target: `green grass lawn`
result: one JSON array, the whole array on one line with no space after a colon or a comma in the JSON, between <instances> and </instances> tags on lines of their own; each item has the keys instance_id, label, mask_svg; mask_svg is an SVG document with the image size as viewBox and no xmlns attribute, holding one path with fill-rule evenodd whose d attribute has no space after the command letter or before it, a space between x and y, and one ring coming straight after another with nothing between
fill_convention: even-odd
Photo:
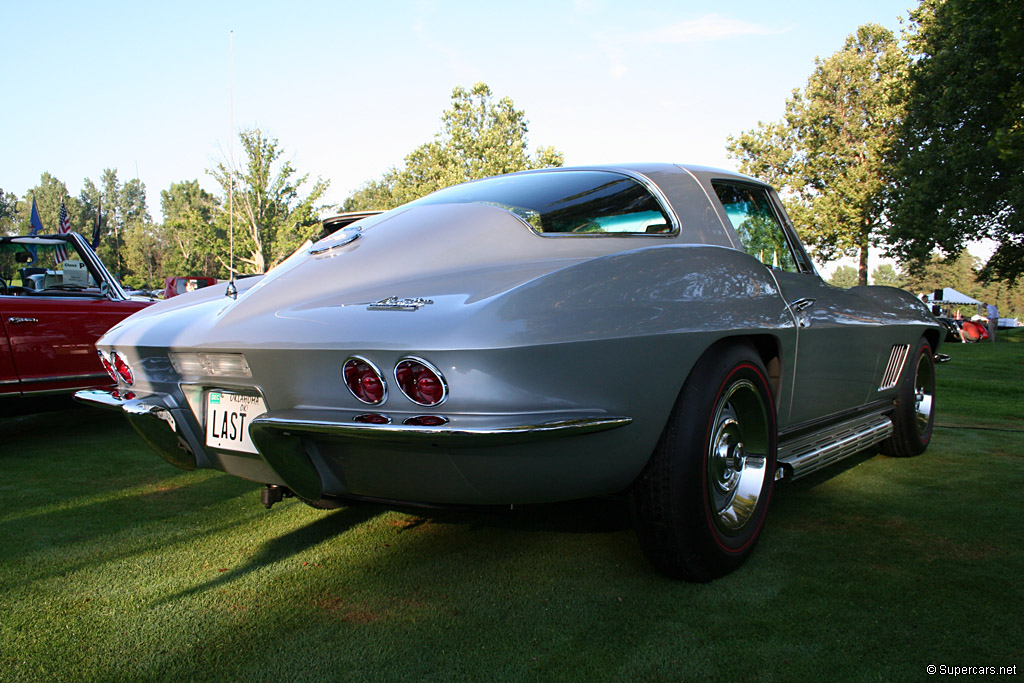
<instances>
[{"instance_id":1,"label":"green grass lawn","mask_svg":"<svg viewBox=\"0 0 1024 683\"><path fill-rule=\"evenodd\" d=\"M996 344L946 345L953 362L938 367L938 428L926 454L906 461L867 453L830 470L777 488L765 533L751 560L736 573L704 586L662 579L643 560L621 501L599 500L497 511L408 512L363 504L325 513L290 499L268 511L259 506L258 486L215 472L179 472L151 453L118 415L82 408L0 420L0 680L539 680L926 680L926 666L1024 666L1024 423L1024 332L1003 333Z\"/></svg>"}]
</instances>

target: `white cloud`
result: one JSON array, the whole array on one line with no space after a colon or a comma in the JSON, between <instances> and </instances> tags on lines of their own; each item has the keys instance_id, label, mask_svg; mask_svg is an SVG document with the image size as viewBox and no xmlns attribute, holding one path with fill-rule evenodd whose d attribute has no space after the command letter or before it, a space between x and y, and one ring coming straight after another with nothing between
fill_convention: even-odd
<instances>
[{"instance_id":1,"label":"white cloud","mask_svg":"<svg viewBox=\"0 0 1024 683\"><path fill-rule=\"evenodd\" d=\"M672 44L715 41L739 36L762 35L776 35L787 32L792 28L779 29L731 18L716 14L709 14L695 19L677 22L655 31L629 36L629 42Z\"/></svg>"}]
</instances>

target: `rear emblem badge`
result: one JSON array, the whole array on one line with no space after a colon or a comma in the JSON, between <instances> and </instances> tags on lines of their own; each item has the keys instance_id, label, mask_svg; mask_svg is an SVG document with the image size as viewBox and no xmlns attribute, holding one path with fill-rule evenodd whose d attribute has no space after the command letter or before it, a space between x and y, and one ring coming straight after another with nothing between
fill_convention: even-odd
<instances>
[{"instance_id":1,"label":"rear emblem badge","mask_svg":"<svg viewBox=\"0 0 1024 683\"><path fill-rule=\"evenodd\" d=\"M432 300L420 298L399 298L395 296L391 296L380 300L367 306L367 310L395 310L412 311L417 310L423 306L434 303Z\"/></svg>"}]
</instances>

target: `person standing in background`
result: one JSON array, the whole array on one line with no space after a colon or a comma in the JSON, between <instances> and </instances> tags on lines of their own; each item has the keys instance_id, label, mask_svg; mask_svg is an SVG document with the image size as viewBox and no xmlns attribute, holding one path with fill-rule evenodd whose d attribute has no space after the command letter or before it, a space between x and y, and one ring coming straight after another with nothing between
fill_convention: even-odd
<instances>
[{"instance_id":1,"label":"person standing in background","mask_svg":"<svg viewBox=\"0 0 1024 683\"><path fill-rule=\"evenodd\" d=\"M989 340L993 342L995 341L996 331L998 324L999 315L997 307L994 303L989 303L987 306Z\"/></svg>"}]
</instances>

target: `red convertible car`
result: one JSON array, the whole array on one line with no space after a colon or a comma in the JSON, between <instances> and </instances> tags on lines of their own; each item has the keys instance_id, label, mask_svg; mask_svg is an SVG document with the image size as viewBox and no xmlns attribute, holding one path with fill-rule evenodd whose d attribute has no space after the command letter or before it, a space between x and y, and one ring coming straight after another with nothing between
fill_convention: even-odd
<instances>
[{"instance_id":1,"label":"red convertible car","mask_svg":"<svg viewBox=\"0 0 1024 683\"><path fill-rule=\"evenodd\" d=\"M12 397L65 393L84 388L110 386L115 383L117 368L105 369L95 349L96 340L119 321L153 302L131 299L80 235L69 233L60 235L0 237L0 414L10 412Z\"/></svg>"}]
</instances>

